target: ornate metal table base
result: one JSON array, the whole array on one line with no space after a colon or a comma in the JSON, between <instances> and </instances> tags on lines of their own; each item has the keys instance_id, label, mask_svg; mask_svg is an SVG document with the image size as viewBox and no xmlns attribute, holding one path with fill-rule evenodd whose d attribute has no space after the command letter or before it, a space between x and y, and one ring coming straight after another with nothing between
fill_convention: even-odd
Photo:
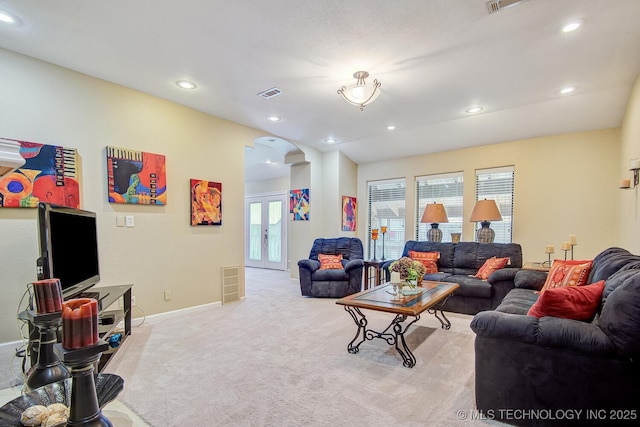
<instances>
[{"instance_id":1,"label":"ornate metal table base","mask_svg":"<svg viewBox=\"0 0 640 427\"><path fill-rule=\"evenodd\" d=\"M344 306L345 310L350 314L356 324L358 329L356 335L352 341L348 344L347 349L349 353L354 354L359 353L359 347L363 342L377 338L382 339L389 345L395 346L396 350L401 356L403 360L403 366L410 368L414 367L416 363L416 359L405 341L405 334L411 326L420 319L420 315L416 315L412 320L405 324L405 322L409 316L397 314L389 325L381 332L375 331L371 329L367 329L368 322L366 317L358 307ZM451 323L442 310L445 301L427 310L439 320L442 328L447 330L451 328ZM440 316L437 314L440 310Z\"/></svg>"}]
</instances>

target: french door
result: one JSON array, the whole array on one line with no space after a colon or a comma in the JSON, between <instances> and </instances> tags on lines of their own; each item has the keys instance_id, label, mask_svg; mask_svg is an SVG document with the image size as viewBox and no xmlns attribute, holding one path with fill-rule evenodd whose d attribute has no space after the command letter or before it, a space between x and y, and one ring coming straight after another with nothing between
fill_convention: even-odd
<instances>
[{"instance_id":1,"label":"french door","mask_svg":"<svg viewBox=\"0 0 640 427\"><path fill-rule=\"evenodd\" d=\"M285 211L287 200L286 194L275 194L271 195L248 196L245 201L246 210L245 229L245 266L281 270L286 270L286 234L287 216Z\"/></svg>"}]
</instances>

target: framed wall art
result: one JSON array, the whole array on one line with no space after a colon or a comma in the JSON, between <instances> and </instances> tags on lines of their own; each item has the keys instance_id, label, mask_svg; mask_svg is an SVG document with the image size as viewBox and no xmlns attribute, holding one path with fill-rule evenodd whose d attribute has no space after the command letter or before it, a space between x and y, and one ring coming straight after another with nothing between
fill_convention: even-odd
<instances>
[{"instance_id":1,"label":"framed wall art","mask_svg":"<svg viewBox=\"0 0 640 427\"><path fill-rule=\"evenodd\" d=\"M309 189L298 189L294 190L290 190L290 219L294 221L308 221L310 208L309 207Z\"/></svg>"},{"instance_id":2,"label":"framed wall art","mask_svg":"<svg viewBox=\"0 0 640 427\"><path fill-rule=\"evenodd\" d=\"M25 208L36 208L39 201L76 208L80 208L80 196L79 181L76 169L77 165L77 153L76 149L18 140L11 140L20 144L20 155L26 160L24 165L0 179L0 207Z\"/></svg>"},{"instance_id":3,"label":"framed wall art","mask_svg":"<svg viewBox=\"0 0 640 427\"><path fill-rule=\"evenodd\" d=\"M156 205L166 205L167 201L166 186L166 163L164 155L150 153L134 150L106 146L107 165L108 201L112 203Z\"/></svg>"},{"instance_id":4,"label":"framed wall art","mask_svg":"<svg viewBox=\"0 0 640 427\"><path fill-rule=\"evenodd\" d=\"M357 202L355 197L346 196L342 196L342 231L356 231L357 206Z\"/></svg>"},{"instance_id":5,"label":"framed wall art","mask_svg":"<svg viewBox=\"0 0 640 427\"><path fill-rule=\"evenodd\" d=\"M190 179L191 207L191 226L204 225L222 225L222 185L221 183L195 179Z\"/></svg>"}]
</instances>

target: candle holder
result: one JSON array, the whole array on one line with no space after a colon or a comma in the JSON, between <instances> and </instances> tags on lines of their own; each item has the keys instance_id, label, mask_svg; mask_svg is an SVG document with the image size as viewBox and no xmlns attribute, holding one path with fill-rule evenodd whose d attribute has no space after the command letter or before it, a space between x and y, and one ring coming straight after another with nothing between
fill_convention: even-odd
<instances>
[{"instance_id":1,"label":"candle holder","mask_svg":"<svg viewBox=\"0 0 640 427\"><path fill-rule=\"evenodd\" d=\"M69 418L67 422L67 426L113 427L112 423L103 415L98 402L94 373L95 367L102 353L109 348L109 344L101 338L97 344L82 348L70 350L65 349L61 344L55 344L55 351L64 364L70 368L72 383Z\"/></svg>"},{"instance_id":2,"label":"candle holder","mask_svg":"<svg viewBox=\"0 0 640 427\"><path fill-rule=\"evenodd\" d=\"M373 252L374 252L372 261L377 261L376 252L376 243L378 239L378 229L372 229L371 234L371 238L373 242Z\"/></svg>"},{"instance_id":3,"label":"candle holder","mask_svg":"<svg viewBox=\"0 0 640 427\"><path fill-rule=\"evenodd\" d=\"M554 246L552 245L547 245L545 248L545 252L548 256L548 260L543 262L542 265L544 267L551 267L552 263L551 258L551 254L555 253L554 252Z\"/></svg>"},{"instance_id":4,"label":"candle holder","mask_svg":"<svg viewBox=\"0 0 640 427\"><path fill-rule=\"evenodd\" d=\"M61 364L58 358L54 352L54 347L57 342L57 331L62 322L61 317L61 312L38 314L30 310L26 310L26 319L39 330L39 334L38 355L36 364L28 371L24 386L26 391L31 391L48 384L50 384L70 377L69 372L65 366Z\"/></svg>"},{"instance_id":5,"label":"candle holder","mask_svg":"<svg viewBox=\"0 0 640 427\"><path fill-rule=\"evenodd\" d=\"M564 259L566 262L567 258L567 252L571 249L567 249L563 248L562 249L564 253Z\"/></svg>"},{"instance_id":6,"label":"candle holder","mask_svg":"<svg viewBox=\"0 0 640 427\"><path fill-rule=\"evenodd\" d=\"M381 226L380 230L382 234L382 256L381 261L385 261L385 236L387 232L387 227L385 226Z\"/></svg>"}]
</instances>

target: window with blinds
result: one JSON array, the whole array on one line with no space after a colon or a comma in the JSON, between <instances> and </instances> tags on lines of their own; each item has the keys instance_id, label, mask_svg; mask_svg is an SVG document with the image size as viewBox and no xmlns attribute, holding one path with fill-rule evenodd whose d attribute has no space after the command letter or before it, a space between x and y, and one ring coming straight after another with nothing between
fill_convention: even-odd
<instances>
[{"instance_id":1,"label":"window with blinds","mask_svg":"<svg viewBox=\"0 0 640 427\"><path fill-rule=\"evenodd\" d=\"M496 201L502 217L502 221L493 221L490 226L495 232L495 243L512 243L514 187L514 166L476 170L476 200L488 199L492 199ZM480 227L480 223L476 223L476 230Z\"/></svg>"},{"instance_id":2,"label":"window with blinds","mask_svg":"<svg viewBox=\"0 0 640 427\"><path fill-rule=\"evenodd\" d=\"M379 260L384 259L396 259L401 256L405 240L405 206L406 186L405 179L392 179L394 180L374 181L368 183L368 219L367 242L365 242L369 259L374 259L374 243L375 243L375 258ZM378 233L379 239L375 242L371 241L371 229L379 229L383 226L387 226L387 234ZM383 238L384 240L384 254L383 251Z\"/></svg>"},{"instance_id":3,"label":"window with blinds","mask_svg":"<svg viewBox=\"0 0 640 427\"><path fill-rule=\"evenodd\" d=\"M416 218L415 235L417 240L422 241L427 240L427 231L432 225L420 222L427 203L437 203L443 203L449 223L441 223L438 228L443 232L442 242L452 242L451 233L462 233L463 211L463 172L457 172L455 173L443 174L424 176L416 178Z\"/></svg>"}]
</instances>

